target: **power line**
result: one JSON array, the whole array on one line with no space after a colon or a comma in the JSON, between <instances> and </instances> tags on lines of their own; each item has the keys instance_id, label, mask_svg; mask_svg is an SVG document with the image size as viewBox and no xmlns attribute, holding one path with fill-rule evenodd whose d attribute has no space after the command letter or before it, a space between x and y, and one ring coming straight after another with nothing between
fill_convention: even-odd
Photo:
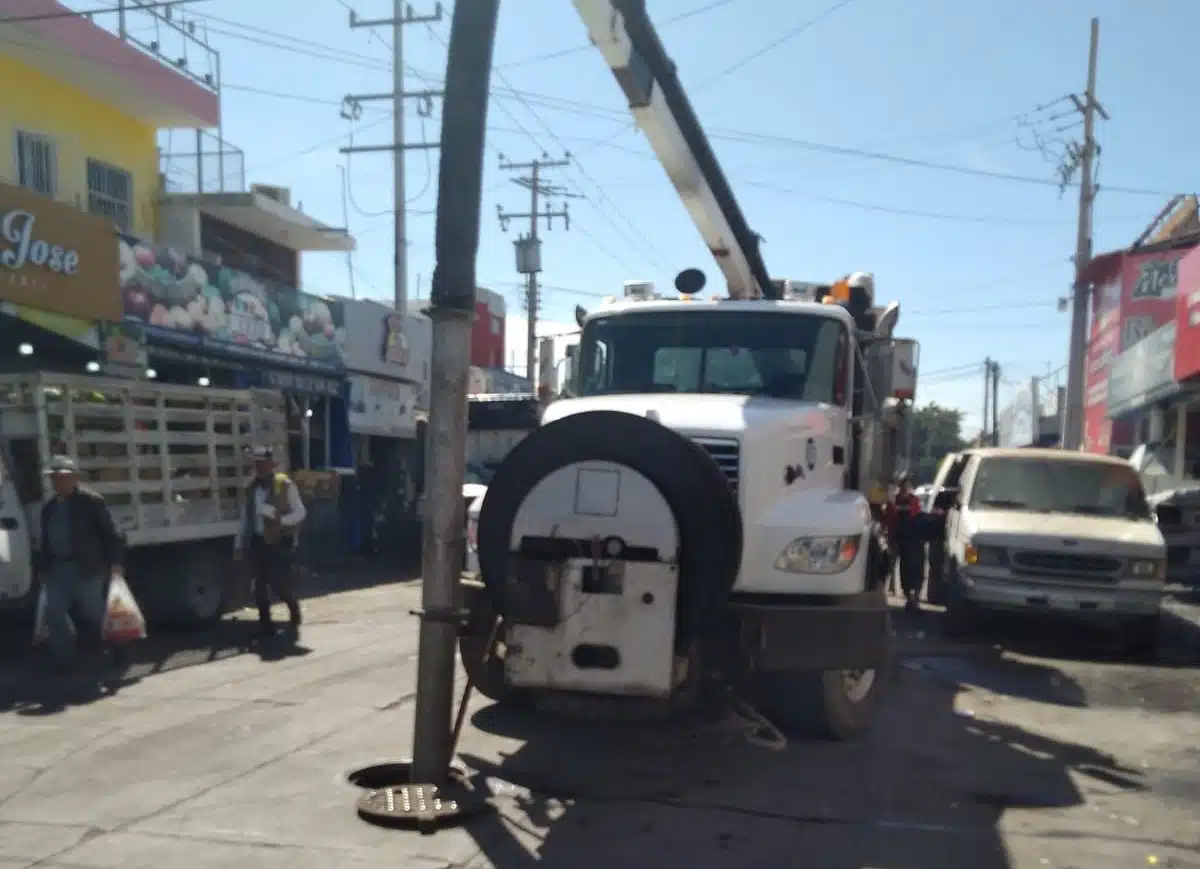
<instances>
[{"instance_id":1,"label":"power line","mask_svg":"<svg viewBox=\"0 0 1200 869\"><path fill-rule=\"evenodd\" d=\"M718 72L704 79L692 88L693 92L704 88L728 76L793 39L851 3L855 0L840 0L815 16L790 29L774 40Z\"/></svg>"},{"instance_id":2,"label":"power line","mask_svg":"<svg viewBox=\"0 0 1200 869\"><path fill-rule=\"evenodd\" d=\"M572 160L572 168L592 184L600 196L631 230L631 236L618 228L615 222L599 208L594 208L595 213L600 216L630 244L651 262L668 272L673 271L655 249L642 240L647 236L610 197L582 163L577 160ZM570 150L557 134L508 81L498 69L493 72L501 82L525 107L530 114L545 130L552 140L570 156ZM532 143L541 150L546 150L534 134L524 127L511 111L501 104L502 110L519 128L523 130ZM438 41L445 45L445 39L430 26L429 31Z\"/></svg>"},{"instance_id":3,"label":"power line","mask_svg":"<svg viewBox=\"0 0 1200 869\"><path fill-rule=\"evenodd\" d=\"M0 24L12 24L72 18L90 18L96 15L118 13L122 11L119 7L108 6L76 11L70 10L9 16L0 16ZM130 11L151 11L156 9L205 2L209 0L162 0L162 2L140 2L135 6L130 6Z\"/></svg>"}]
</instances>

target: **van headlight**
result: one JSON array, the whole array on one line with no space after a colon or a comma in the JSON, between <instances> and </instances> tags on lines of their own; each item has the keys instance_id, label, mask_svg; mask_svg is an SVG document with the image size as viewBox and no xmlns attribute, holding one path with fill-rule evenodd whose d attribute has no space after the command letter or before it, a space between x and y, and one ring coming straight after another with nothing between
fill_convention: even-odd
<instances>
[{"instance_id":1,"label":"van headlight","mask_svg":"<svg viewBox=\"0 0 1200 869\"><path fill-rule=\"evenodd\" d=\"M1133 577L1140 579L1166 579L1166 559L1135 559L1130 562L1130 572Z\"/></svg>"},{"instance_id":2,"label":"van headlight","mask_svg":"<svg viewBox=\"0 0 1200 869\"><path fill-rule=\"evenodd\" d=\"M801 574L811 573L822 574L834 574L846 570L854 561L860 545L860 538L856 536L840 536L836 537L802 537L794 539L779 553L774 563L774 569L783 572Z\"/></svg>"}]
</instances>

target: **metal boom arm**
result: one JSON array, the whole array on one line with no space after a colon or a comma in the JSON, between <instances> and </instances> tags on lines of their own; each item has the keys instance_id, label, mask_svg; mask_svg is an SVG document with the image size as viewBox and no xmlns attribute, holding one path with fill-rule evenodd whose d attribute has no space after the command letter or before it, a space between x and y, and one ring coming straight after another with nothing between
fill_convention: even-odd
<instances>
[{"instance_id":1,"label":"metal boom arm","mask_svg":"<svg viewBox=\"0 0 1200 869\"><path fill-rule=\"evenodd\" d=\"M750 229L662 44L648 16L644 0L572 0L594 44L602 54L629 101L631 112L672 182L725 277L729 296L736 299L777 298L780 291L770 280L759 251L759 237Z\"/></svg>"}]
</instances>

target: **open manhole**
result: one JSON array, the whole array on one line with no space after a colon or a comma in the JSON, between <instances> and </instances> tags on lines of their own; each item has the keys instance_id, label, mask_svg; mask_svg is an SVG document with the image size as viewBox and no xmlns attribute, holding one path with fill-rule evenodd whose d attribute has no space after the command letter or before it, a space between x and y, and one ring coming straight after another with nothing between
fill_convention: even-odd
<instances>
[{"instance_id":1,"label":"open manhole","mask_svg":"<svg viewBox=\"0 0 1200 869\"><path fill-rule=\"evenodd\" d=\"M472 784L468 770L460 763L452 763L446 781L438 784L412 782L412 764L408 760L374 765L352 772L348 778L351 783L366 790L357 801L358 815L369 823L391 827L416 828L427 831L442 826L458 823L489 808L486 795Z\"/></svg>"},{"instance_id":2,"label":"open manhole","mask_svg":"<svg viewBox=\"0 0 1200 869\"><path fill-rule=\"evenodd\" d=\"M347 776L348 783L356 787L371 790L375 790L403 785L412 783L411 778L412 764L411 760L391 761L368 766L350 772ZM456 760L450 764L450 777L458 781L466 781L469 777L469 771L460 761Z\"/></svg>"}]
</instances>

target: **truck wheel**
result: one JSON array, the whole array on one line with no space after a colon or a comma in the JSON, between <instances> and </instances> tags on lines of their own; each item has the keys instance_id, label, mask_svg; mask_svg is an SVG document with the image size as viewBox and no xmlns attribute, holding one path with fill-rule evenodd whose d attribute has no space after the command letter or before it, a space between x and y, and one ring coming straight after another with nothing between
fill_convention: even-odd
<instances>
[{"instance_id":1,"label":"truck wheel","mask_svg":"<svg viewBox=\"0 0 1200 869\"><path fill-rule=\"evenodd\" d=\"M1133 661L1143 663L1152 663L1157 660L1159 647L1160 616L1156 614L1152 616L1141 617L1122 625L1122 646L1125 656Z\"/></svg>"},{"instance_id":2,"label":"truck wheel","mask_svg":"<svg viewBox=\"0 0 1200 869\"><path fill-rule=\"evenodd\" d=\"M815 672L760 673L754 680L753 698L760 711L787 735L839 741L849 741L860 737L869 731L874 724L882 694L891 672L891 641L889 628L888 662L879 669L851 670L834 670ZM881 603L886 601L886 594L881 590Z\"/></svg>"},{"instance_id":3,"label":"truck wheel","mask_svg":"<svg viewBox=\"0 0 1200 869\"><path fill-rule=\"evenodd\" d=\"M495 617L495 611L488 594L482 583L476 580L463 580L461 587L464 605L469 613L467 623L461 631L458 640L459 654L465 672L478 692L494 702L510 704L525 699L528 695L509 684L505 676L504 645L506 636L505 625L501 621L496 639L496 648L485 662Z\"/></svg>"},{"instance_id":4,"label":"truck wheel","mask_svg":"<svg viewBox=\"0 0 1200 869\"><path fill-rule=\"evenodd\" d=\"M231 565L223 563L221 558L210 547L190 546L163 552L145 562L141 568L143 572L138 587L145 595L149 615L154 621L186 628L197 629L210 626L224 614L228 588L233 570Z\"/></svg>"}]
</instances>

